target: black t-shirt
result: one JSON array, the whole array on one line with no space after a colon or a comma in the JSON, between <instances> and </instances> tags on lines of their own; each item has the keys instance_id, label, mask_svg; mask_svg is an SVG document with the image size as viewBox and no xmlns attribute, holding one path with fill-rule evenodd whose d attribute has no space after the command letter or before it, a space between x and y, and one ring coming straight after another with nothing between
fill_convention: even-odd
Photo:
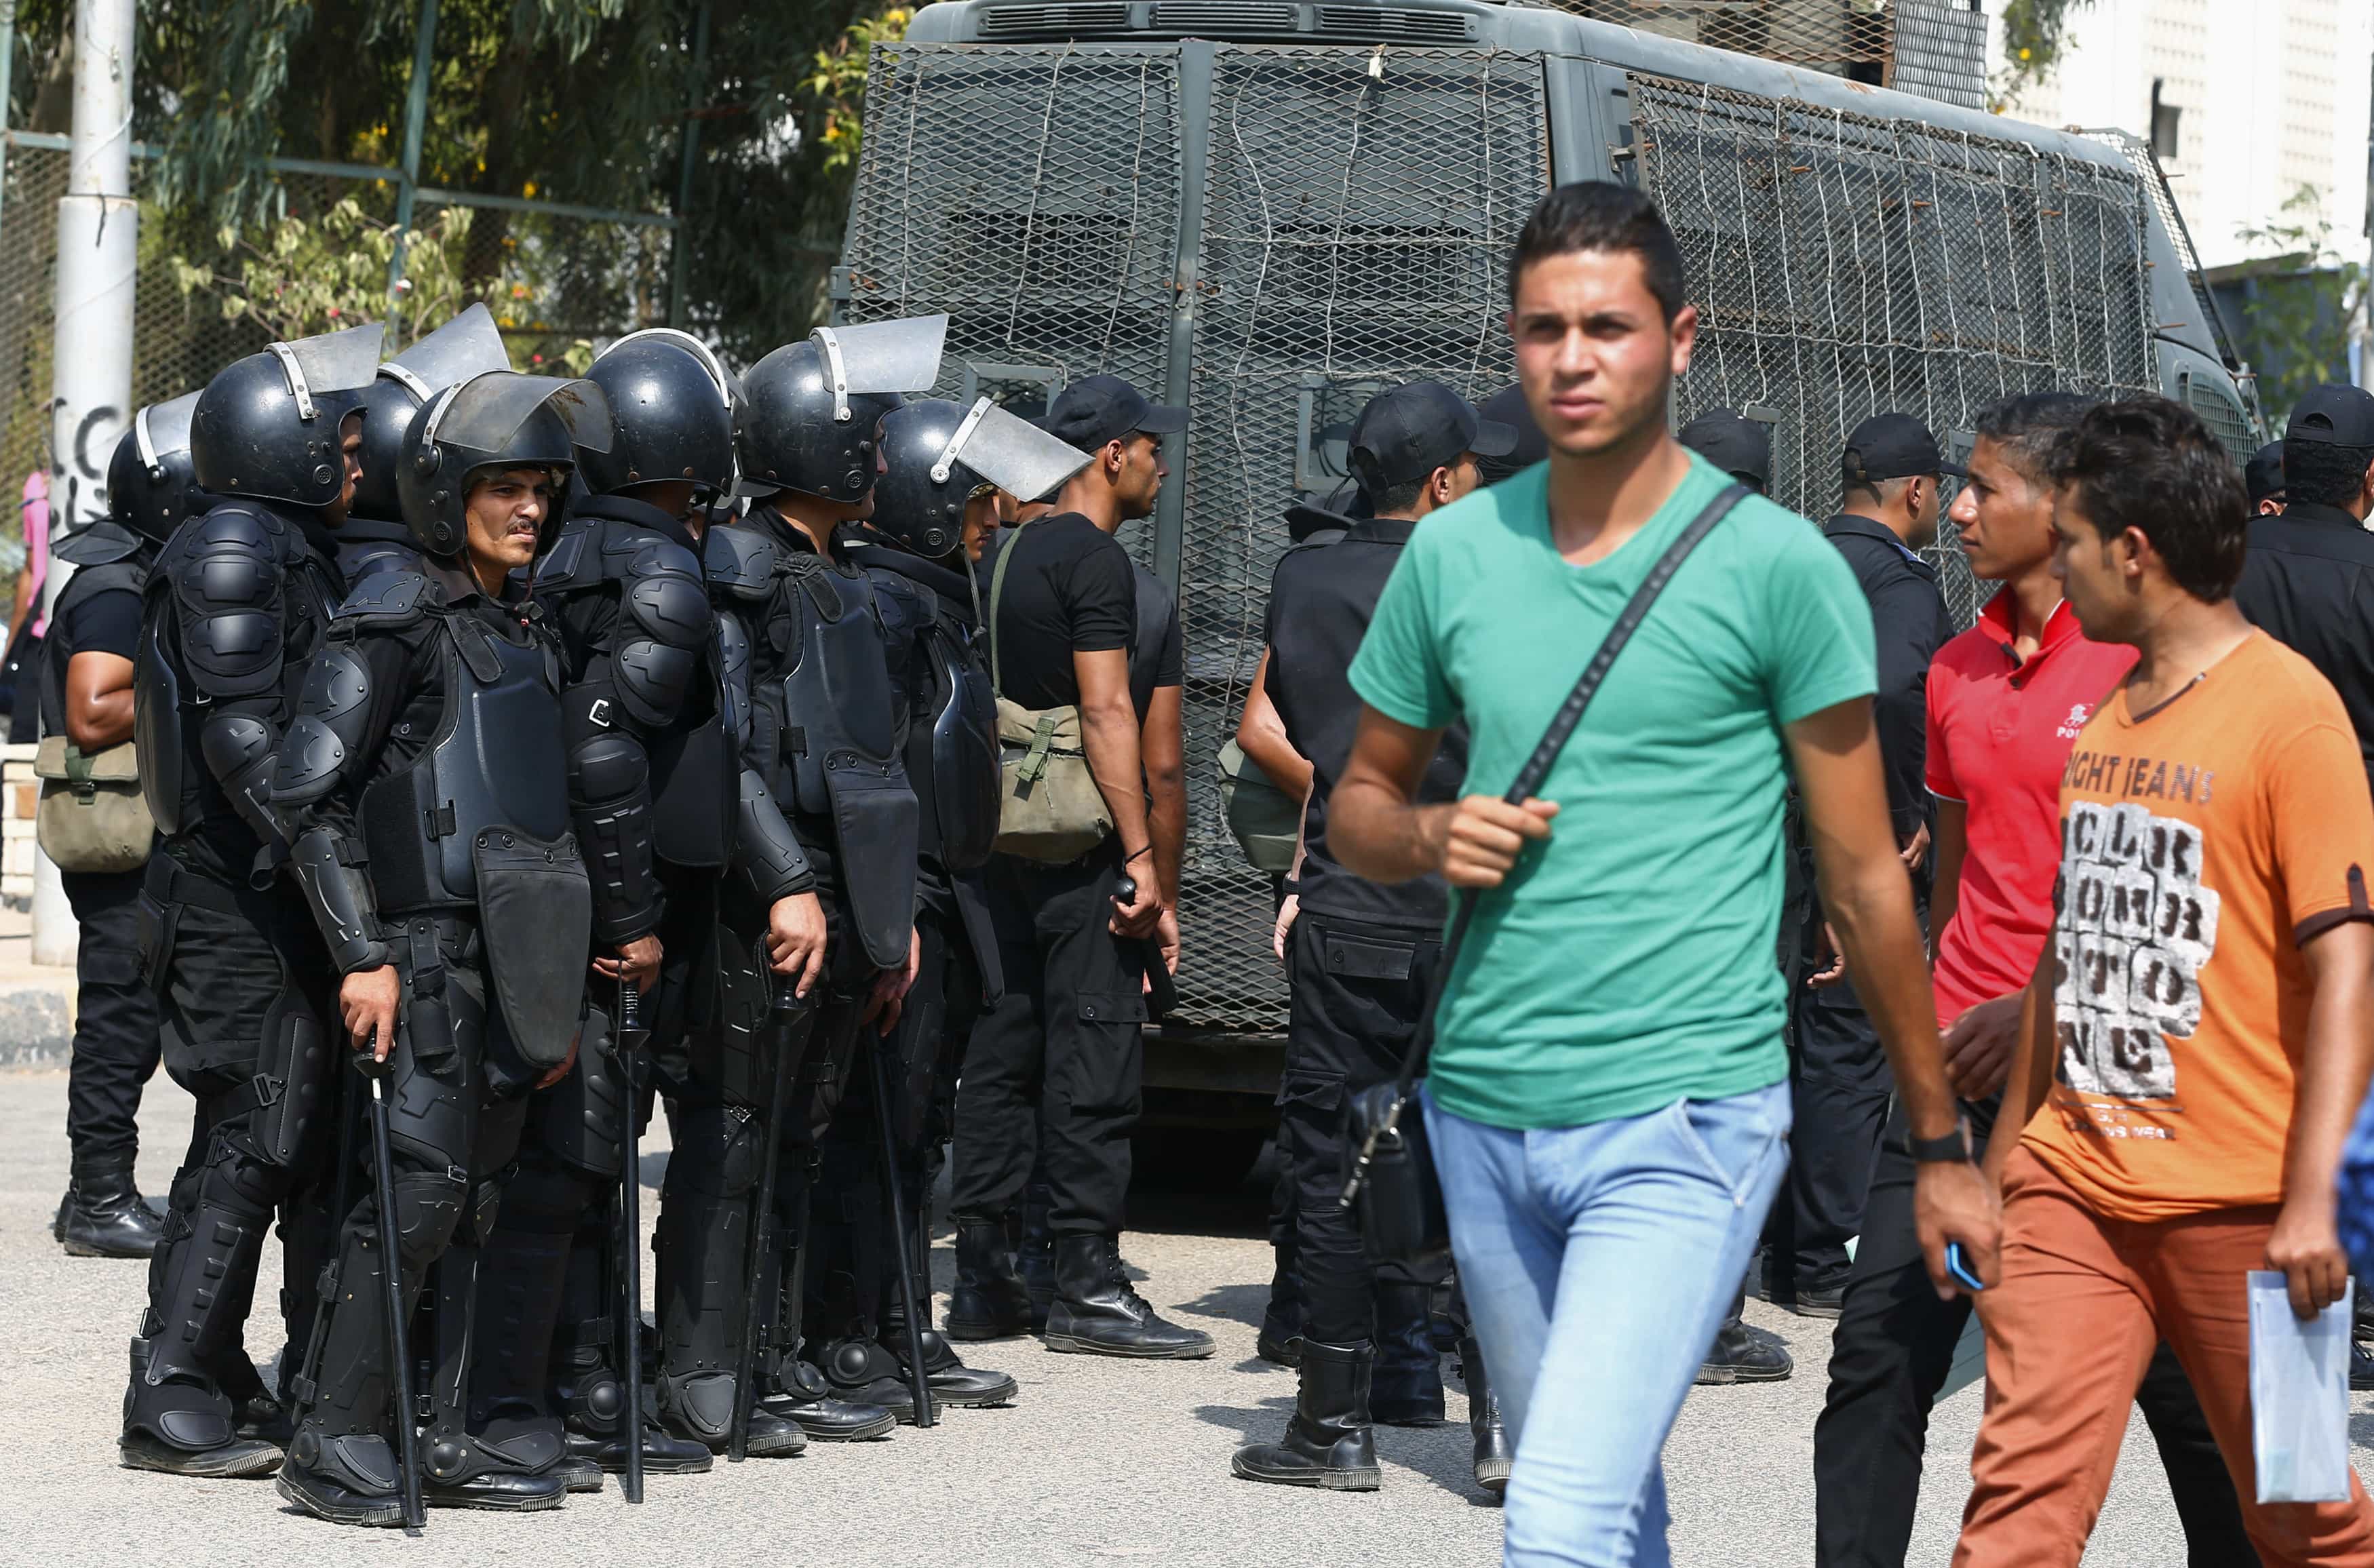
<instances>
[{"instance_id":1,"label":"black t-shirt","mask_svg":"<svg viewBox=\"0 0 2374 1568\"><path fill-rule=\"evenodd\" d=\"M141 595L128 588L93 593L72 604L62 620L63 638L76 654L96 652L112 653L131 661L136 654L142 614Z\"/></svg>"},{"instance_id":2,"label":"black t-shirt","mask_svg":"<svg viewBox=\"0 0 2374 1568\"><path fill-rule=\"evenodd\" d=\"M1351 754L1361 705L1346 675L1383 590L1415 524L1401 519L1359 520L1334 544L1298 546L1282 556L1273 575L1265 637L1270 649L1267 687L1291 745L1312 763L1314 781L1304 826L1305 856L1298 887L1305 910L1388 924L1439 928L1447 911L1447 886L1437 874L1389 885L1355 876L1334 860L1326 840L1327 801ZM1463 727L1450 727L1420 782L1418 800L1436 803L1456 799L1466 767L1467 738Z\"/></svg>"},{"instance_id":3,"label":"black t-shirt","mask_svg":"<svg viewBox=\"0 0 2374 1568\"><path fill-rule=\"evenodd\" d=\"M1131 646L1129 681L1133 701L1141 724L1146 720L1156 689L1183 685L1183 638L1177 601L1162 579L1146 567L1134 564L1137 621Z\"/></svg>"},{"instance_id":4,"label":"black t-shirt","mask_svg":"<svg viewBox=\"0 0 2374 1568\"><path fill-rule=\"evenodd\" d=\"M1012 551L990 633L1002 694L1026 708L1040 709L1078 704L1079 694L1073 655L1080 651L1128 650L1134 645L1137 619L1135 572L1130 557L1118 542L1078 513L1057 513L1037 519L997 536L997 555L985 555L982 564L985 605L999 557Z\"/></svg>"},{"instance_id":5,"label":"black t-shirt","mask_svg":"<svg viewBox=\"0 0 2374 1568\"><path fill-rule=\"evenodd\" d=\"M2233 593L2234 603L2251 622L2309 660L2335 688L2357 734L2370 781L2374 781L2374 536L2348 511L2318 503L2292 502L2283 513L2251 519L2245 568Z\"/></svg>"}]
</instances>

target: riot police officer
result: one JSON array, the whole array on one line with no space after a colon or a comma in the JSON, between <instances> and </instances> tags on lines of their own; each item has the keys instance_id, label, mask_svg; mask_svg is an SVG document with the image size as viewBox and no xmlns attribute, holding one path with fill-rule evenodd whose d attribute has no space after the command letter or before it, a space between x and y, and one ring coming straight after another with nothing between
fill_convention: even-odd
<instances>
[{"instance_id":1,"label":"riot police officer","mask_svg":"<svg viewBox=\"0 0 2374 1568\"><path fill-rule=\"evenodd\" d=\"M882 420L882 469L871 517L852 525L849 556L867 569L891 633L892 673L904 725L907 774L921 803L916 922L920 964L897 1026L883 1043L902 1212L919 1221L914 1245L927 1257L926 1209L946 1137L963 1046L983 1006L1003 989L982 874L998 828L999 773L994 700L978 618L978 586L962 554L966 513L978 495L1046 493L1087 462L1087 457L982 398L971 407L929 399L895 409ZM825 1281L846 1331L819 1354L844 1384L884 1359L902 1363L911 1351L902 1294L890 1270L907 1262L903 1237L871 1281L844 1271ZM926 1319L920 1350L934 1399L956 1406L1010 1403L1017 1386L1007 1374L968 1367ZM862 1075L852 1082L831 1143L853 1167L864 1170L870 1141L872 1081ZM876 1235L887 1219L877 1201L856 1223ZM929 1314L927 1278L916 1310ZM872 1345L863 1343L867 1322L876 1327Z\"/></svg>"},{"instance_id":2,"label":"riot police officer","mask_svg":"<svg viewBox=\"0 0 2374 1568\"><path fill-rule=\"evenodd\" d=\"M130 740L133 728L133 660L137 649L142 589L158 551L189 513L195 494L187 441L195 392L138 410L110 460L107 516L59 543L54 554L77 568L57 597L43 646L40 701L42 734L64 737L80 756L90 759ZM161 1220L140 1195L134 1176L140 1092L159 1064L157 999L139 975L136 903L145 868L112 871L62 868L61 880L78 927L76 1020L68 1088L67 1132L73 1159L70 1186L55 1223L57 1237L72 1256L148 1257L162 1236Z\"/></svg>"},{"instance_id":3,"label":"riot police officer","mask_svg":"<svg viewBox=\"0 0 2374 1568\"><path fill-rule=\"evenodd\" d=\"M800 1338L788 1320L802 1313L811 1230L837 1229L836 1243L858 1236L867 1201L850 1161L824 1167L821 1141L832 1127L860 1037L893 1029L917 965L916 893L920 807L907 774L885 628L887 594L846 555L846 528L873 510L880 424L904 393L934 381L946 318L935 317L830 329L770 353L750 370L735 417L740 489L755 498L745 524L766 546L766 590L750 609L754 752L816 872L830 938L816 1014L792 1089L775 1192L783 1321L773 1329L774 1349L787 1357ZM890 1354L841 1321L830 1355L815 1347L813 1362L835 1396L914 1418ZM841 1262L855 1278L878 1279L878 1266ZM755 1169L746 1151L717 1168ZM779 1359L779 1380L801 1375Z\"/></svg>"},{"instance_id":4,"label":"riot police officer","mask_svg":"<svg viewBox=\"0 0 2374 1568\"><path fill-rule=\"evenodd\" d=\"M379 569L417 570L421 561L419 544L403 521L396 477L406 435L416 412L447 387L486 371L509 369L511 361L488 308L477 302L382 365L357 400L361 420L360 472L337 543L338 565L350 591Z\"/></svg>"},{"instance_id":5,"label":"riot police officer","mask_svg":"<svg viewBox=\"0 0 2374 1568\"><path fill-rule=\"evenodd\" d=\"M285 1328L301 1343L321 1230L289 1207L321 1147L330 1071L326 957L293 892L275 879L289 840L270 792L271 769L300 678L342 593L333 532L354 486L352 398L378 364L381 330L376 324L269 346L217 374L192 411L192 474L216 503L174 531L147 579L135 675L135 733L144 791L160 836L139 899L142 963L159 998L160 1055L169 1073L198 1101L192 1144L173 1184L164 1239L152 1258L147 1310L133 1346L121 1452L127 1466L211 1477L263 1475L279 1456L240 1414L264 1392L241 1337L267 1225L283 1211Z\"/></svg>"},{"instance_id":6,"label":"riot police officer","mask_svg":"<svg viewBox=\"0 0 2374 1568\"><path fill-rule=\"evenodd\" d=\"M481 1367L484 1388L516 1387L541 1398L557 1313L570 1449L613 1469L625 1469L619 1359L610 1342L621 1260L613 1257L605 1199L623 1173L622 1117L646 1117L650 1060L661 1060L671 1086L685 1079L690 1033L713 1024L719 883L736 863L788 973L803 981L820 960L824 926L805 862L762 783L743 789L735 703L724 684L728 646L739 633L714 616L700 556L710 502L732 484L731 380L705 345L680 332L660 328L618 339L589 369L616 422L609 451L585 456L587 489L535 579L561 633L571 810L594 874L596 1002L630 984L649 993L650 1051L639 1059L612 1018L601 1049L582 1054L579 1071L535 1101L519 1171L508 1187L487 1309L508 1328ZM660 1430L654 1411L642 1438L646 1471L704 1471L724 1424L679 1420L680 1436ZM768 1415L750 1437L753 1453L796 1451L802 1429ZM887 1429L876 1412L840 1408L817 1413L822 1423ZM662 1336L697 1334L663 1289Z\"/></svg>"},{"instance_id":7,"label":"riot police officer","mask_svg":"<svg viewBox=\"0 0 2374 1568\"><path fill-rule=\"evenodd\" d=\"M299 1508L342 1524L394 1524L403 1483L387 1433L416 1412L392 1407L388 1268L395 1268L406 1304L430 1281L429 1382L421 1403L426 1496L432 1504L524 1511L558 1505L560 1442L531 1403L466 1409L467 1358L475 1340L476 1270L533 1089L564 1075L577 1049L593 903L570 827L556 640L511 579L551 545L579 447L607 447L608 415L595 386L508 372L483 373L441 393L417 415L397 474L404 513L424 553L421 571L380 571L344 603L307 680L273 778L273 796L300 825L289 857L338 974L342 1033L387 1076L393 1189L368 1192L346 1218L333 1280L296 1394L304 1406L277 1486ZM380 1253L379 1204L392 1201L399 1258Z\"/></svg>"}]
</instances>

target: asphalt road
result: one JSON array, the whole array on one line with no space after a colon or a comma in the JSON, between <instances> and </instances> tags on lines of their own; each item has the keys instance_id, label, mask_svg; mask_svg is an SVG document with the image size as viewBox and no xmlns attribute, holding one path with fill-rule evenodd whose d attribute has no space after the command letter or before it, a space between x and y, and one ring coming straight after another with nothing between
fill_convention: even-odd
<instances>
[{"instance_id":1,"label":"asphalt road","mask_svg":"<svg viewBox=\"0 0 2374 1568\"><path fill-rule=\"evenodd\" d=\"M1294 1377L1252 1356L1270 1269L1257 1193L1231 1200L1142 1199L1123 1248L1157 1306L1216 1335L1221 1352L1206 1363L1134 1363L1047 1353L1030 1340L969 1348L972 1360L1015 1373L1022 1392L1011 1410L949 1412L939 1427L864 1445L815 1445L804 1456L652 1480L644 1506L628 1507L614 1489L537 1516L433 1512L426 1542L384 1531L342 1530L288 1511L267 1482L196 1482L118 1468L114 1448L128 1339L141 1307L145 1264L64 1258L47 1229L66 1174L62 1071L0 1071L0 1396L13 1442L0 1506L0 1563L34 1565L379 1562L566 1565L771 1562L855 1568L1145 1561L1214 1568L1485 1564L1498 1561L1499 1515L1468 1481L1463 1402L1453 1387L1452 1424L1434 1431L1380 1430L1386 1486L1373 1495L1308 1493L1233 1480L1227 1461L1236 1443L1274 1434L1292 1402ZM1811 1562L1811 1443L1828 1327L1751 1302L1751 1322L1789 1343L1800 1375L1781 1384L1695 1390L1666 1450L1676 1562L1774 1566ZM2086 1562L2160 1568L2183 1557L2163 1474L2138 1419ZM1940 1405L1911 1562L1942 1564L1950 1551L1980 1398L1970 1388ZM161 1195L187 1135L187 1098L159 1077L144 1107L143 1188ZM2360 1471L2374 1458L2374 1396L2357 1398ZM276 1317L258 1313L249 1350L262 1359L276 1352ZM664 1170L664 1132L656 1130L645 1157L647 1185ZM933 1259L943 1293L952 1267L945 1229ZM256 1299L273 1301L278 1269L269 1259Z\"/></svg>"}]
</instances>

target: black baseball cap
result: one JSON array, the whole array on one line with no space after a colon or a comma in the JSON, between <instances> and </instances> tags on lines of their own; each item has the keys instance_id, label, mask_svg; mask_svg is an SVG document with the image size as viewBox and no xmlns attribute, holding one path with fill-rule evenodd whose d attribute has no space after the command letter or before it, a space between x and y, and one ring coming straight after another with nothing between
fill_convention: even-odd
<instances>
[{"instance_id":1,"label":"black baseball cap","mask_svg":"<svg viewBox=\"0 0 2374 1568\"><path fill-rule=\"evenodd\" d=\"M2245 464L2244 474L2250 504L2254 509L2264 500L2283 497L2286 488L2283 466L2284 441L2276 440L2262 445Z\"/></svg>"},{"instance_id":2,"label":"black baseball cap","mask_svg":"<svg viewBox=\"0 0 2374 1568\"><path fill-rule=\"evenodd\" d=\"M1718 407L1701 413L1682 427L1677 437L1680 443L1724 471L1751 482L1759 494L1769 491L1771 476L1772 448L1770 427L1731 408Z\"/></svg>"},{"instance_id":3,"label":"black baseball cap","mask_svg":"<svg viewBox=\"0 0 2374 1568\"><path fill-rule=\"evenodd\" d=\"M1863 485L1906 477L1942 474L1962 476L1966 470L1946 461L1933 434L1917 418L1898 412L1873 415L1857 425L1848 436L1841 457L1841 474L1849 484Z\"/></svg>"},{"instance_id":4,"label":"black baseball cap","mask_svg":"<svg viewBox=\"0 0 2374 1568\"><path fill-rule=\"evenodd\" d=\"M1347 460L1353 475L1371 497L1393 486L1422 479L1471 451L1481 457L1504 457L1516 447L1519 433L1510 426L1484 418L1475 407L1440 382L1419 380L1389 389L1371 399L1352 426Z\"/></svg>"},{"instance_id":5,"label":"black baseball cap","mask_svg":"<svg viewBox=\"0 0 2374 1568\"><path fill-rule=\"evenodd\" d=\"M1547 458L1547 441L1534 418L1521 385L1511 385L1479 405L1483 420L1505 425L1516 431L1517 442L1508 453L1498 455L1479 454L1483 480L1487 485L1498 483Z\"/></svg>"},{"instance_id":6,"label":"black baseball cap","mask_svg":"<svg viewBox=\"0 0 2374 1568\"><path fill-rule=\"evenodd\" d=\"M1079 450L1092 452L1108 443L1136 432L1161 437L1184 430L1189 417L1186 409L1151 404L1130 384L1117 376L1099 373L1068 384L1052 401L1040 425L1046 431Z\"/></svg>"},{"instance_id":7,"label":"black baseball cap","mask_svg":"<svg viewBox=\"0 0 2374 1568\"><path fill-rule=\"evenodd\" d=\"M2307 391L2295 405L2286 427L2284 440L2321 442L2350 447L2374 447L2374 394L2349 384L2326 383Z\"/></svg>"}]
</instances>

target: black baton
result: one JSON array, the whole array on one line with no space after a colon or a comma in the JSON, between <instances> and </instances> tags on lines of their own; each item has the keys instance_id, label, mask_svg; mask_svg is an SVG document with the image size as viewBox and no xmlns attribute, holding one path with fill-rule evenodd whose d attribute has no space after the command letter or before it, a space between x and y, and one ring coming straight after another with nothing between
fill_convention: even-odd
<instances>
[{"instance_id":1,"label":"black baton","mask_svg":"<svg viewBox=\"0 0 2374 1568\"><path fill-rule=\"evenodd\" d=\"M728 1460L734 1464L745 1461L750 1413L757 1403L756 1383L758 1354L764 1326L761 1306L769 1258L775 1239L774 1198L789 1088L796 1068L791 1059L793 1031L800 1004L792 978L777 975L772 983L770 1024L774 1044L761 1167L753 1196L744 1301L745 1316L734 1385L735 1404L729 1428ZM784 1354L795 1353L796 1346L786 1346Z\"/></svg>"},{"instance_id":2,"label":"black baton","mask_svg":"<svg viewBox=\"0 0 2374 1568\"><path fill-rule=\"evenodd\" d=\"M616 1046L624 1083L623 1167L618 1194L623 1307L621 1378L626 1462L620 1487L627 1503L640 1504L643 1500L643 1412L641 1372L641 1289L640 1205L639 1060L641 1035L639 988L622 977L619 984Z\"/></svg>"},{"instance_id":3,"label":"black baton","mask_svg":"<svg viewBox=\"0 0 2374 1568\"><path fill-rule=\"evenodd\" d=\"M386 1094L389 1067L366 1052L356 1055L356 1064L371 1081L370 1113L373 1151L374 1194L386 1300L389 1371L395 1408L404 1529L417 1536L426 1524L415 1415L394 1200L390 1122Z\"/></svg>"}]
</instances>

